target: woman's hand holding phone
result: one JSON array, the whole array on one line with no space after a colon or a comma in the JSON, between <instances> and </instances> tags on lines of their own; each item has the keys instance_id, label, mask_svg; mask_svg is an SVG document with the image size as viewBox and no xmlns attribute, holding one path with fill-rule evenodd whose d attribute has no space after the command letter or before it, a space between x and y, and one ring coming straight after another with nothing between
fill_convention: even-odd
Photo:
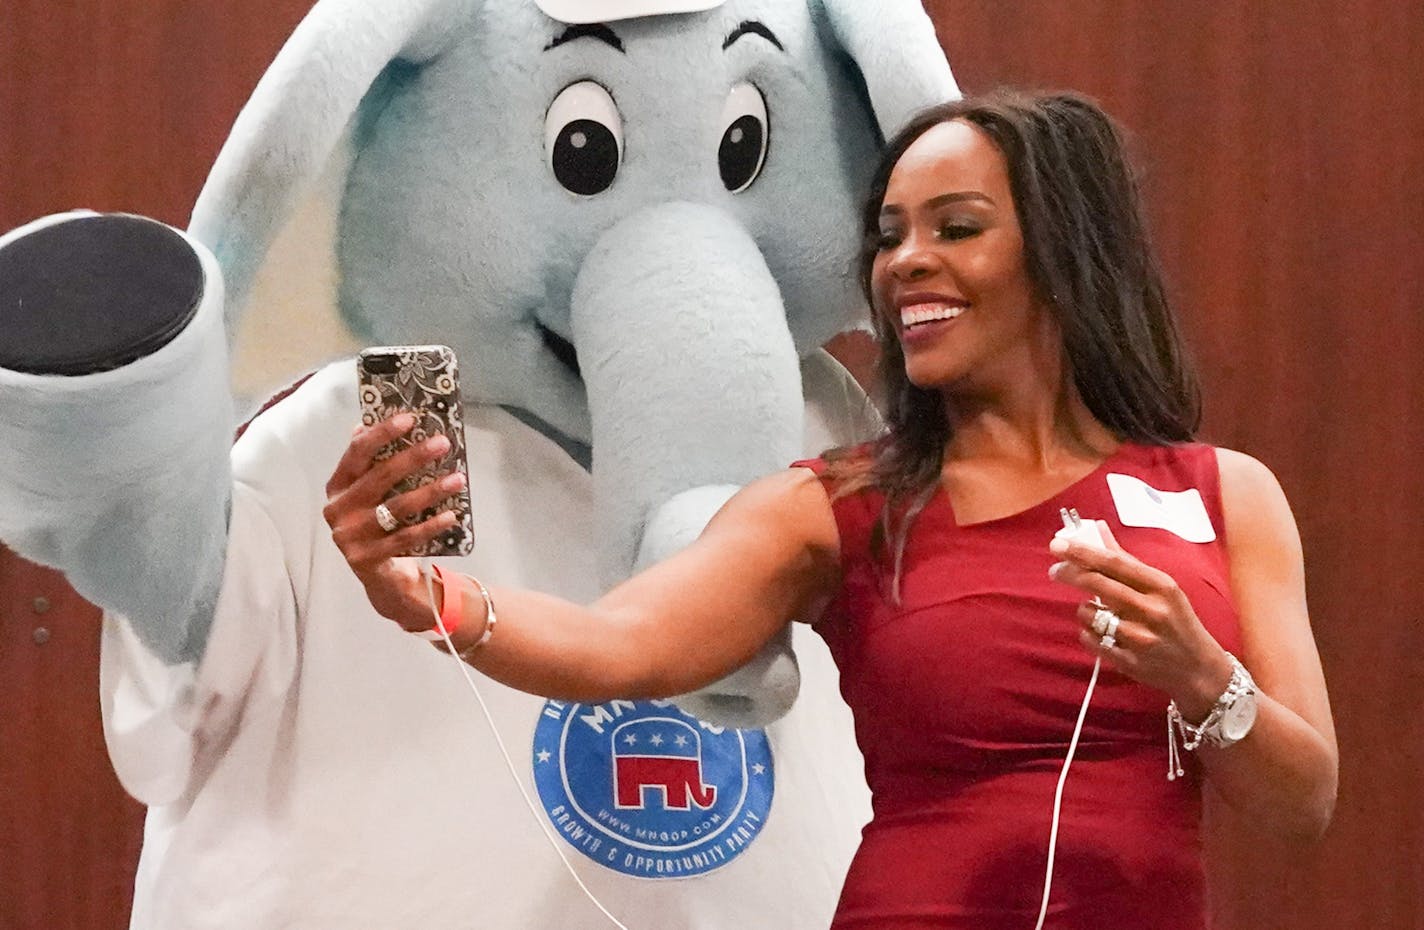
<instances>
[{"instance_id":1,"label":"woman's hand holding phone","mask_svg":"<svg viewBox=\"0 0 1424 930\"><path fill-rule=\"evenodd\" d=\"M430 627L430 605L415 559L406 557L408 552L419 551L446 534L459 522L460 516L456 510L444 509L424 521L404 526L406 520L429 511L466 489L466 476L459 471L390 497L393 489L449 452L450 442L445 435L436 435L383 459L379 454L407 435L417 422L413 414L403 413L371 425L358 427L326 486L327 502L323 513L335 543L362 584L375 610L413 632ZM402 525L391 533L381 526L376 509L383 504Z\"/></svg>"}]
</instances>

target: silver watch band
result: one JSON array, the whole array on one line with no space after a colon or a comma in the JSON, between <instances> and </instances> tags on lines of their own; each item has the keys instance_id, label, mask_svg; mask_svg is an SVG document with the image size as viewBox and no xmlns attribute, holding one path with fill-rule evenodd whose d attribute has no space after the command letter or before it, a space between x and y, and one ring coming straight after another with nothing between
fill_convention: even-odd
<instances>
[{"instance_id":1,"label":"silver watch band","mask_svg":"<svg viewBox=\"0 0 1424 930\"><path fill-rule=\"evenodd\" d=\"M1240 739L1242 734L1233 737L1225 732L1222 724L1238 701L1256 694L1258 689L1250 673L1234 655L1228 652L1232 667L1231 676L1226 687L1204 719L1198 724L1191 724L1183 716L1174 699L1169 703L1167 711L1169 746L1168 780L1184 774L1176 742L1180 739L1182 750L1193 751L1203 744L1220 747L1228 746Z\"/></svg>"}]
</instances>

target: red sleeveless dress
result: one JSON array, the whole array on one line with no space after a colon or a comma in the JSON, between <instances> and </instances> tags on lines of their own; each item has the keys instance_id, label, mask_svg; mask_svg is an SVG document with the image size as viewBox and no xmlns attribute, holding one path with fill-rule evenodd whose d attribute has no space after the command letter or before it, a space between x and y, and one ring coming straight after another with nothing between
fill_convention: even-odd
<instances>
[{"instance_id":1,"label":"red sleeveless dress","mask_svg":"<svg viewBox=\"0 0 1424 930\"><path fill-rule=\"evenodd\" d=\"M843 586L816 626L840 667L842 693L852 710L875 812L848 873L833 930L1034 930L1042 895L1055 787L1094 661L1078 644L1074 611L1082 593L1048 579L1049 541L1061 525L1059 507L1076 508L1084 519L1105 519L1124 549L1177 579L1209 632L1227 649L1239 653L1239 630L1230 592L1215 450L1199 443L1165 448L1125 444L1092 473L1047 500L1006 518L960 526L942 489L916 519L905 550L900 605L889 601L888 575L872 551L883 496L865 491L834 501L841 543ZM1208 922L1199 835L1201 782L1189 755L1187 777L1167 780L1167 695L1132 681L1104 664L1064 791L1051 899L1045 926L1057 930L1203 930ZM1107 483L1110 473L1134 476L1159 492L1199 490L1217 539L1191 543L1168 529L1123 526ZM824 461L796 463L824 473Z\"/></svg>"}]
</instances>

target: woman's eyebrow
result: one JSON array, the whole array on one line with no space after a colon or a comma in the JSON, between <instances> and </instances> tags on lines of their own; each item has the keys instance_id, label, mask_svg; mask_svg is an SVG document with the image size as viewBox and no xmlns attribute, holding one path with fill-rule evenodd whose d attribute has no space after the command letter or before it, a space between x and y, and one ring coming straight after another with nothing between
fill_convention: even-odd
<instances>
[{"instance_id":1,"label":"woman's eyebrow","mask_svg":"<svg viewBox=\"0 0 1424 930\"><path fill-rule=\"evenodd\" d=\"M995 205L994 200L985 193L975 190L965 190L952 192L939 195L925 202L924 207L933 208L949 203L980 200Z\"/></svg>"},{"instance_id":2,"label":"woman's eyebrow","mask_svg":"<svg viewBox=\"0 0 1424 930\"><path fill-rule=\"evenodd\" d=\"M950 203L972 201L982 201L992 205L996 205L994 200L986 194L976 190L950 192L938 195L924 202L923 207L927 209L932 209ZM881 216L900 215L905 212L904 207L894 203L882 205Z\"/></svg>"}]
</instances>

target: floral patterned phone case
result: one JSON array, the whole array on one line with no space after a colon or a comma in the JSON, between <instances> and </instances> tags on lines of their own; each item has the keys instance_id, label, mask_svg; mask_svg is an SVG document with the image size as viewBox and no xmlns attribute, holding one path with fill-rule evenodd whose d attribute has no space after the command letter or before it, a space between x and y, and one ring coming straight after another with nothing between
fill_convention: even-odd
<instances>
[{"instance_id":1,"label":"floral patterned phone case","mask_svg":"<svg viewBox=\"0 0 1424 930\"><path fill-rule=\"evenodd\" d=\"M366 427L404 412L414 414L417 423L409 432L376 453L380 461L441 433L450 439L450 451L394 486L387 499L432 483L458 470L468 476L457 365L453 350L443 345L374 347L361 352L357 361L362 422ZM401 518L406 525L415 525L451 509L458 514L457 523L442 535L405 555L425 557L467 555L474 547L468 480L464 489L423 512Z\"/></svg>"}]
</instances>

